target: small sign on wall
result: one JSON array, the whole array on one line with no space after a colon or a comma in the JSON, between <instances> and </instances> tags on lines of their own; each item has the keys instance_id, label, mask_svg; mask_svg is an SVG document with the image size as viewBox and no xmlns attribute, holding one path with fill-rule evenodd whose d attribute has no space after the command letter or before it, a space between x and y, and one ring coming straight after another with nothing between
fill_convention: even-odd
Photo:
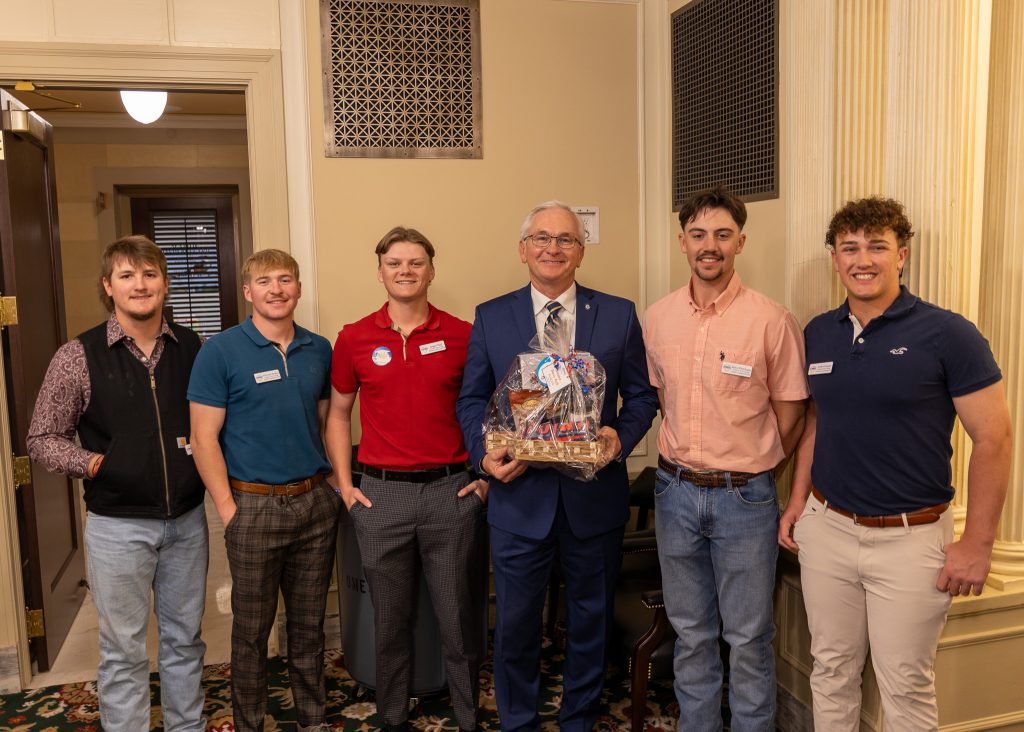
<instances>
[{"instance_id":1,"label":"small sign on wall","mask_svg":"<svg viewBox=\"0 0 1024 732\"><path fill-rule=\"evenodd\" d=\"M584 244L595 244L600 242L599 229L599 207L573 207L573 211L582 219L584 226Z\"/></svg>"}]
</instances>

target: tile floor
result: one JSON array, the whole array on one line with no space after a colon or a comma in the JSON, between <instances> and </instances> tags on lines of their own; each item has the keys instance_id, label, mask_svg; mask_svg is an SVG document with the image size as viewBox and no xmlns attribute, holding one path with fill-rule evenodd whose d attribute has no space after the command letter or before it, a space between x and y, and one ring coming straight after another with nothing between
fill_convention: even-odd
<instances>
[{"instance_id":1,"label":"tile floor","mask_svg":"<svg viewBox=\"0 0 1024 732\"><path fill-rule=\"evenodd\" d=\"M231 616L230 603L231 581L224 546L222 525L211 501L207 495L206 507L210 536L210 559L207 583L206 607L201 633L208 646L204 663L211 664L230 661L230 640ZM33 675L29 688L37 688L71 682L95 680L98 661L98 624L95 606L88 592L78 615L50 671ZM148 644L151 670L156 670L157 636L155 617L151 614L148 637ZM275 634L271 634L270 655L276 655Z\"/></svg>"}]
</instances>

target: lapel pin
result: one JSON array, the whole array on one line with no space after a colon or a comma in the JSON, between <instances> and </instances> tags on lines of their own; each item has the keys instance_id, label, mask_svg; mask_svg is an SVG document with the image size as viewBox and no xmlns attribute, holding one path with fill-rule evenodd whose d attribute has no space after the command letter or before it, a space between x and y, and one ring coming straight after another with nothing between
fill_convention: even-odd
<instances>
[{"instance_id":1,"label":"lapel pin","mask_svg":"<svg viewBox=\"0 0 1024 732\"><path fill-rule=\"evenodd\" d=\"M585 305L585 310L590 310L591 308L590 304L589 303Z\"/></svg>"}]
</instances>

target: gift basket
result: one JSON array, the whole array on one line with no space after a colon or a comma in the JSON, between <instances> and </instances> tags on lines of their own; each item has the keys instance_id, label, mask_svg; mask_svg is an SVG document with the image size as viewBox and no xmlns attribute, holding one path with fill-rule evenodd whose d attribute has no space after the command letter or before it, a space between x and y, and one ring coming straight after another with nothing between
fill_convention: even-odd
<instances>
[{"instance_id":1,"label":"gift basket","mask_svg":"<svg viewBox=\"0 0 1024 732\"><path fill-rule=\"evenodd\" d=\"M513 362L489 402L483 426L486 450L507 447L512 458L539 467L551 467L576 480L592 480L602 464L604 444L597 437L606 384L605 370L592 354L571 348L572 321L562 321L546 328L544 334L536 336L530 342L530 350L519 354Z\"/></svg>"}]
</instances>

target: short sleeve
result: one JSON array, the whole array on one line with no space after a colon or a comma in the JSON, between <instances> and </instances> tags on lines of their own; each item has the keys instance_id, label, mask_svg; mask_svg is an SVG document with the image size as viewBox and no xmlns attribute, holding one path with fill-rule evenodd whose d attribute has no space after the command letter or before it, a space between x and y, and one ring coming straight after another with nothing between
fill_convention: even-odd
<instances>
[{"instance_id":1,"label":"short sleeve","mask_svg":"<svg viewBox=\"0 0 1024 732\"><path fill-rule=\"evenodd\" d=\"M777 401L799 401L808 397L804 338L796 318L789 311L783 310L783 317L778 320L779 325L769 333L770 339L766 349L768 365L768 386L770 398Z\"/></svg>"},{"instance_id":2,"label":"short sleeve","mask_svg":"<svg viewBox=\"0 0 1024 732\"><path fill-rule=\"evenodd\" d=\"M654 352L650 345L652 338L651 332L650 309L644 313L642 324L642 332L645 345L645 350L649 380L652 386L656 389L663 389L664 385L658 365L654 357Z\"/></svg>"},{"instance_id":3,"label":"short sleeve","mask_svg":"<svg viewBox=\"0 0 1024 732\"><path fill-rule=\"evenodd\" d=\"M229 387L226 363L215 336L203 344L196 357L191 373L187 394L188 401L215 407L225 408L228 403Z\"/></svg>"},{"instance_id":4,"label":"short sleeve","mask_svg":"<svg viewBox=\"0 0 1024 732\"><path fill-rule=\"evenodd\" d=\"M992 353L989 343L973 323L958 314L953 314L948 324L943 330L942 351L939 356L945 371L948 392L951 397L958 397L978 391L999 381L1002 375Z\"/></svg>"},{"instance_id":5,"label":"short sleeve","mask_svg":"<svg viewBox=\"0 0 1024 732\"><path fill-rule=\"evenodd\" d=\"M331 393L331 389L332 353L330 343L324 338L318 336L318 348L320 355L323 360L325 369L327 376L324 381L319 399L324 400L330 399Z\"/></svg>"},{"instance_id":6,"label":"short sleeve","mask_svg":"<svg viewBox=\"0 0 1024 732\"><path fill-rule=\"evenodd\" d=\"M338 392L344 394L355 393L359 388L359 381L354 369L350 345L345 329L339 332L334 348L331 367L331 383Z\"/></svg>"}]
</instances>

